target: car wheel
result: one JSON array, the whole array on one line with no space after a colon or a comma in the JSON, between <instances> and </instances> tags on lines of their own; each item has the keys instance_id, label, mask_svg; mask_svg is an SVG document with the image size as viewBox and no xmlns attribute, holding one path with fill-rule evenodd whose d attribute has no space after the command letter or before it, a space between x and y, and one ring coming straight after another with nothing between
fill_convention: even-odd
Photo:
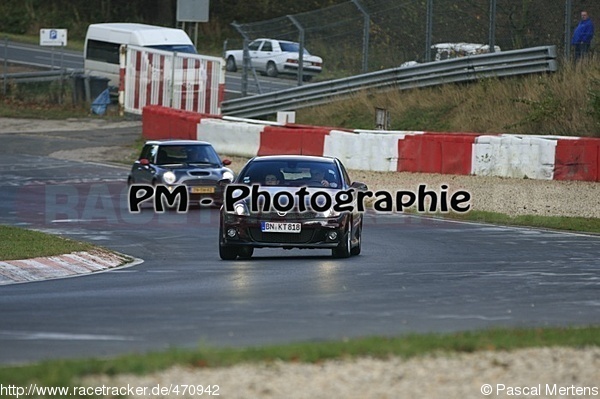
<instances>
[{"instance_id":1,"label":"car wheel","mask_svg":"<svg viewBox=\"0 0 600 399\"><path fill-rule=\"evenodd\" d=\"M312 80L312 76L308 75L303 75L302 81L303 80L305 82L310 82Z\"/></svg>"},{"instance_id":2,"label":"car wheel","mask_svg":"<svg viewBox=\"0 0 600 399\"><path fill-rule=\"evenodd\" d=\"M234 260L237 258L238 254L238 249L235 247L224 244L222 236L223 236L222 231L223 233L222 227L220 227L219 234L219 254L221 259L224 260Z\"/></svg>"},{"instance_id":3,"label":"car wheel","mask_svg":"<svg viewBox=\"0 0 600 399\"><path fill-rule=\"evenodd\" d=\"M272 77L277 77L278 75L277 67L273 61L269 61L267 64L266 71L267 76Z\"/></svg>"},{"instance_id":4,"label":"car wheel","mask_svg":"<svg viewBox=\"0 0 600 399\"><path fill-rule=\"evenodd\" d=\"M242 247L238 249L238 255L240 259L249 259L252 257L254 250L254 248L252 247Z\"/></svg>"},{"instance_id":5,"label":"car wheel","mask_svg":"<svg viewBox=\"0 0 600 399\"><path fill-rule=\"evenodd\" d=\"M226 61L226 70L229 72L236 72L237 70L235 59L233 56L229 56Z\"/></svg>"},{"instance_id":6,"label":"car wheel","mask_svg":"<svg viewBox=\"0 0 600 399\"><path fill-rule=\"evenodd\" d=\"M351 252L350 250L352 256L356 256L360 254L361 253L362 237L362 219L361 221L357 231L357 244L355 247L351 248Z\"/></svg>"},{"instance_id":7,"label":"car wheel","mask_svg":"<svg viewBox=\"0 0 600 399\"><path fill-rule=\"evenodd\" d=\"M338 247L332 250L332 256L335 258L347 258L351 256L351 249L352 227L352 222L350 219L348 223L348 228L343 241L338 245Z\"/></svg>"}]
</instances>

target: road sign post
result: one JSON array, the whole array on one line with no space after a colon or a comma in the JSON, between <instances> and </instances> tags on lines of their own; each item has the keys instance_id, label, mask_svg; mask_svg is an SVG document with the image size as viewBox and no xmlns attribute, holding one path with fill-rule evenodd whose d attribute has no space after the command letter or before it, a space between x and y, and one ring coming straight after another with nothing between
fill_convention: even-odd
<instances>
[{"instance_id":1,"label":"road sign post","mask_svg":"<svg viewBox=\"0 0 600 399\"><path fill-rule=\"evenodd\" d=\"M63 63L63 49L67 44L67 29L61 29L47 28L45 29L40 29L40 46L52 46L51 63L51 69L54 69L54 46L61 46L61 63L60 68L63 68L62 61Z\"/></svg>"},{"instance_id":2,"label":"road sign post","mask_svg":"<svg viewBox=\"0 0 600 399\"><path fill-rule=\"evenodd\" d=\"M181 22L183 30L186 30L185 22L195 22L194 46L198 48L198 22L209 22L209 0L177 0L177 22Z\"/></svg>"},{"instance_id":3,"label":"road sign post","mask_svg":"<svg viewBox=\"0 0 600 399\"><path fill-rule=\"evenodd\" d=\"M45 29L40 29L40 46L52 46L51 59L51 69L54 70L54 46L61 46L60 69L63 72L63 67L64 53L63 49L67 44L67 29L62 29L49 28ZM59 102L62 103L62 88L63 78L61 75L60 84L60 89Z\"/></svg>"}]
</instances>

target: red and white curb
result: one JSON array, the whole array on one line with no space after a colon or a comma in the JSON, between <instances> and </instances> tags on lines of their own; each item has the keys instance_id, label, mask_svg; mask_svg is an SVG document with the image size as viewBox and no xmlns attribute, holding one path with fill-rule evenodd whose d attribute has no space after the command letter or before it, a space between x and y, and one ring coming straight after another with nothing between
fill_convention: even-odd
<instances>
[{"instance_id":1,"label":"red and white curb","mask_svg":"<svg viewBox=\"0 0 600 399\"><path fill-rule=\"evenodd\" d=\"M77 252L58 256L44 257L21 260L0 261L0 285L28 282L70 277L105 271L111 269L134 265L142 262L122 254L99 250L91 250L93 251Z\"/></svg>"}]
</instances>

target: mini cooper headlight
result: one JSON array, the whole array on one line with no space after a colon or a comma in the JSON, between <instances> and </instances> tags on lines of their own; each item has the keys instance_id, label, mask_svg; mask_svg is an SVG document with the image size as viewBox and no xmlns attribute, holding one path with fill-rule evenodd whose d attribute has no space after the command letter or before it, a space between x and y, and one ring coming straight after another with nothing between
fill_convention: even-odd
<instances>
[{"instance_id":1,"label":"mini cooper headlight","mask_svg":"<svg viewBox=\"0 0 600 399\"><path fill-rule=\"evenodd\" d=\"M228 171L224 171L222 175L222 179L226 179L232 181L233 181L234 177L233 173L232 173Z\"/></svg>"},{"instance_id":2,"label":"mini cooper headlight","mask_svg":"<svg viewBox=\"0 0 600 399\"><path fill-rule=\"evenodd\" d=\"M170 185L175 183L176 179L176 175L172 171L168 171L164 173L162 177L165 184L169 184Z\"/></svg>"}]
</instances>

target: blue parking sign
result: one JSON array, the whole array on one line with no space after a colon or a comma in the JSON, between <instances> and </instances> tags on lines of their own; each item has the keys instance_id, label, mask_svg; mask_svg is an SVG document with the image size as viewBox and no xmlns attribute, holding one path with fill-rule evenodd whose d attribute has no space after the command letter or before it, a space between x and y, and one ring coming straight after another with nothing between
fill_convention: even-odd
<instances>
[{"instance_id":1,"label":"blue parking sign","mask_svg":"<svg viewBox=\"0 0 600 399\"><path fill-rule=\"evenodd\" d=\"M51 28L49 29L40 29L40 46L67 46L67 29L61 29Z\"/></svg>"}]
</instances>

